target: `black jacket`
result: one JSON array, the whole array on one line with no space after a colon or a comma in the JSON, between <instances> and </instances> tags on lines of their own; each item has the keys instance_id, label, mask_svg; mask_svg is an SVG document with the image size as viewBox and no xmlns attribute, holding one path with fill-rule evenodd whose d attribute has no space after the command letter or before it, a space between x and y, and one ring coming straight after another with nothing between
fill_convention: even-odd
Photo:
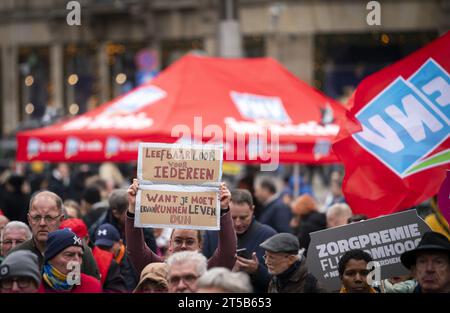
<instances>
[{"instance_id":1,"label":"black jacket","mask_svg":"<svg viewBox=\"0 0 450 313\"><path fill-rule=\"evenodd\" d=\"M268 286L271 276L268 272L263 257L265 250L258 246L267 239L276 234L276 232L272 227L260 223L254 219L253 219L252 223L244 234L237 235L238 249L242 248L246 248L251 255L255 251L259 262L259 266L257 272L254 274L250 275L251 281L253 286L254 292L259 293L267 292ZM211 257L217 247L218 239L217 231L206 231L204 236L203 253L207 258Z\"/></svg>"}]
</instances>

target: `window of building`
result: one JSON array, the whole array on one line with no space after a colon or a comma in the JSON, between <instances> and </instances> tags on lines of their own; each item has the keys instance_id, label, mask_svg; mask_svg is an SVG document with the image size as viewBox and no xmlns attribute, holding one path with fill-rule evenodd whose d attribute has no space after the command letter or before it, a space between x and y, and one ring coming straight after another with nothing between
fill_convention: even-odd
<instances>
[{"instance_id":1,"label":"window of building","mask_svg":"<svg viewBox=\"0 0 450 313\"><path fill-rule=\"evenodd\" d=\"M20 47L18 52L19 64L19 73L18 77L19 81L18 87L19 93L18 101L20 106L19 115L19 120L30 119L40 120L46 112L49 101L50 78L49 57L49 47Z\"/></svg>"},{"instance_id":2,"label":"window of building","mask_svg":"<svg viewBox=\"0 0 450 313\"><path fill-rule=\"evenodd\" d=\"M164 69L175 61L179 59L187 53L189 52L196 51L200 52L204 49L203 40L199 39L182 39L178 40L168 40L162 41L161 46L161 61L162 69Z\"/></svg>"},{"instance_id":3,"label":"window of building","mask_svg":"<svg viewBox=\"0 0 450 313\"><path fill-rule=\"evenodd\" d=\"M98 47L95 42L90 44L69 44L65 46L64 53L64 103L64 107L66 114L73 115L84 113L93 107L97 106L99 93L98 76L98 62L97 51Z\"/></svg>"},{"instance_id":4,"label":"window of building","mask_svg":"<svg viewBox=\"0 0 450 313\"><path fill-rule=\"evenodd\" d=\"M262 57L266 56L265 45L265 41L263 36L257 35L253 35L249 36L245 36L243 39L243 47L244 57L249 58Z\"/></svg>"},{"instance_id":5,"label":"window of building","mask_svg":"<svg viewBox=\"0 0 450 313\"><path fill-rule=\"evenodd\" d=\"M405 57L433 40L438 36L437 32L402 32L400 33L342 34L323 34L315 36L314 68L315 72L315 87L322 90L329 96L345 103L353 92L357 85L367 76Z\"/></svg>"}]
</instances>

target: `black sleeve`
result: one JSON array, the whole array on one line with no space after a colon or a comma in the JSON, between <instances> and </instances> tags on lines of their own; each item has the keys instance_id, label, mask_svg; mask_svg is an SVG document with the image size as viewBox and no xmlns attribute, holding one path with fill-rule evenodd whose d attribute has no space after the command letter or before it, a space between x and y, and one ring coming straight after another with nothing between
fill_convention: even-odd
<instances>
[{"instance_id":1,"label":"black sleeve","mask_svg":"<svg viewBox=\"0 0 450 313\"><path fill-rule=\"evenodd\" d=\"M120 272L120 268L116 261L114 260L113 259L107 273L107 276L103 285L103 290L106 292L127 292L127 289L125 285L125 282Z\"/></svg>"},{"instance_id":2,"label":"black sleeve","mask_svg":"<svg viewBox=\"0 0 450 313\"><path fill-rule=\"evenodd\" d=\"M153 251L157 251L157 247L156 240L153 233L153 229L151 228L143 228L144 238L145 242L149 248Z\"/></svg>"}]
</instances>

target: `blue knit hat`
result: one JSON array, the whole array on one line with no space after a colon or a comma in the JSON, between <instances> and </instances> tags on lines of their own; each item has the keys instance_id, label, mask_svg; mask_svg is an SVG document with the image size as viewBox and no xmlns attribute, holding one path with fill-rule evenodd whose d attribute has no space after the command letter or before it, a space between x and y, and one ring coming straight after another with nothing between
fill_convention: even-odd
<instances>
[{"instance_id":1,"label":"blue knit hat","mask_svg":"<svg viewBox=\"0 0 450 313\"><path fill-rule=\"evenodd\" d=\"M59 253L68 247L73 246L78 246L83 248L82 242L80 238L73 232L66 228L66 229L59 230L49 233L44 254L44 261L46 262L55 257Z\"/></svg>"}]
</instances>

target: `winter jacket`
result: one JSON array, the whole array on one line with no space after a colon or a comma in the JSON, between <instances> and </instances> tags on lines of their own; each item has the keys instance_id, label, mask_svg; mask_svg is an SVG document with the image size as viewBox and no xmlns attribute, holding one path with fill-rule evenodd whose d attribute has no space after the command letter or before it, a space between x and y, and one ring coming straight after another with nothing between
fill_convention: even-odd
<instances>
[{"instance_id":1,"label":"winter jacket","mask_svg":"<svg viewBox=\"0 0 450 313\"><path fill-rule=\"evenodd\" d=\"M145 266L154 262L164 262L163 258L159 256L145 244L142 228L138 228L134 227L134 214L127 212L125 227L126 238L128 244L126 245L128 256L135 269L139 273L141 273ZM220 217L220 228L218 246L212 257L208 261L208 268L217 267L225 267L231 270L235 264L236 246L236 237L230 212L228 212Z\"/></svg>"}]
</instances>

